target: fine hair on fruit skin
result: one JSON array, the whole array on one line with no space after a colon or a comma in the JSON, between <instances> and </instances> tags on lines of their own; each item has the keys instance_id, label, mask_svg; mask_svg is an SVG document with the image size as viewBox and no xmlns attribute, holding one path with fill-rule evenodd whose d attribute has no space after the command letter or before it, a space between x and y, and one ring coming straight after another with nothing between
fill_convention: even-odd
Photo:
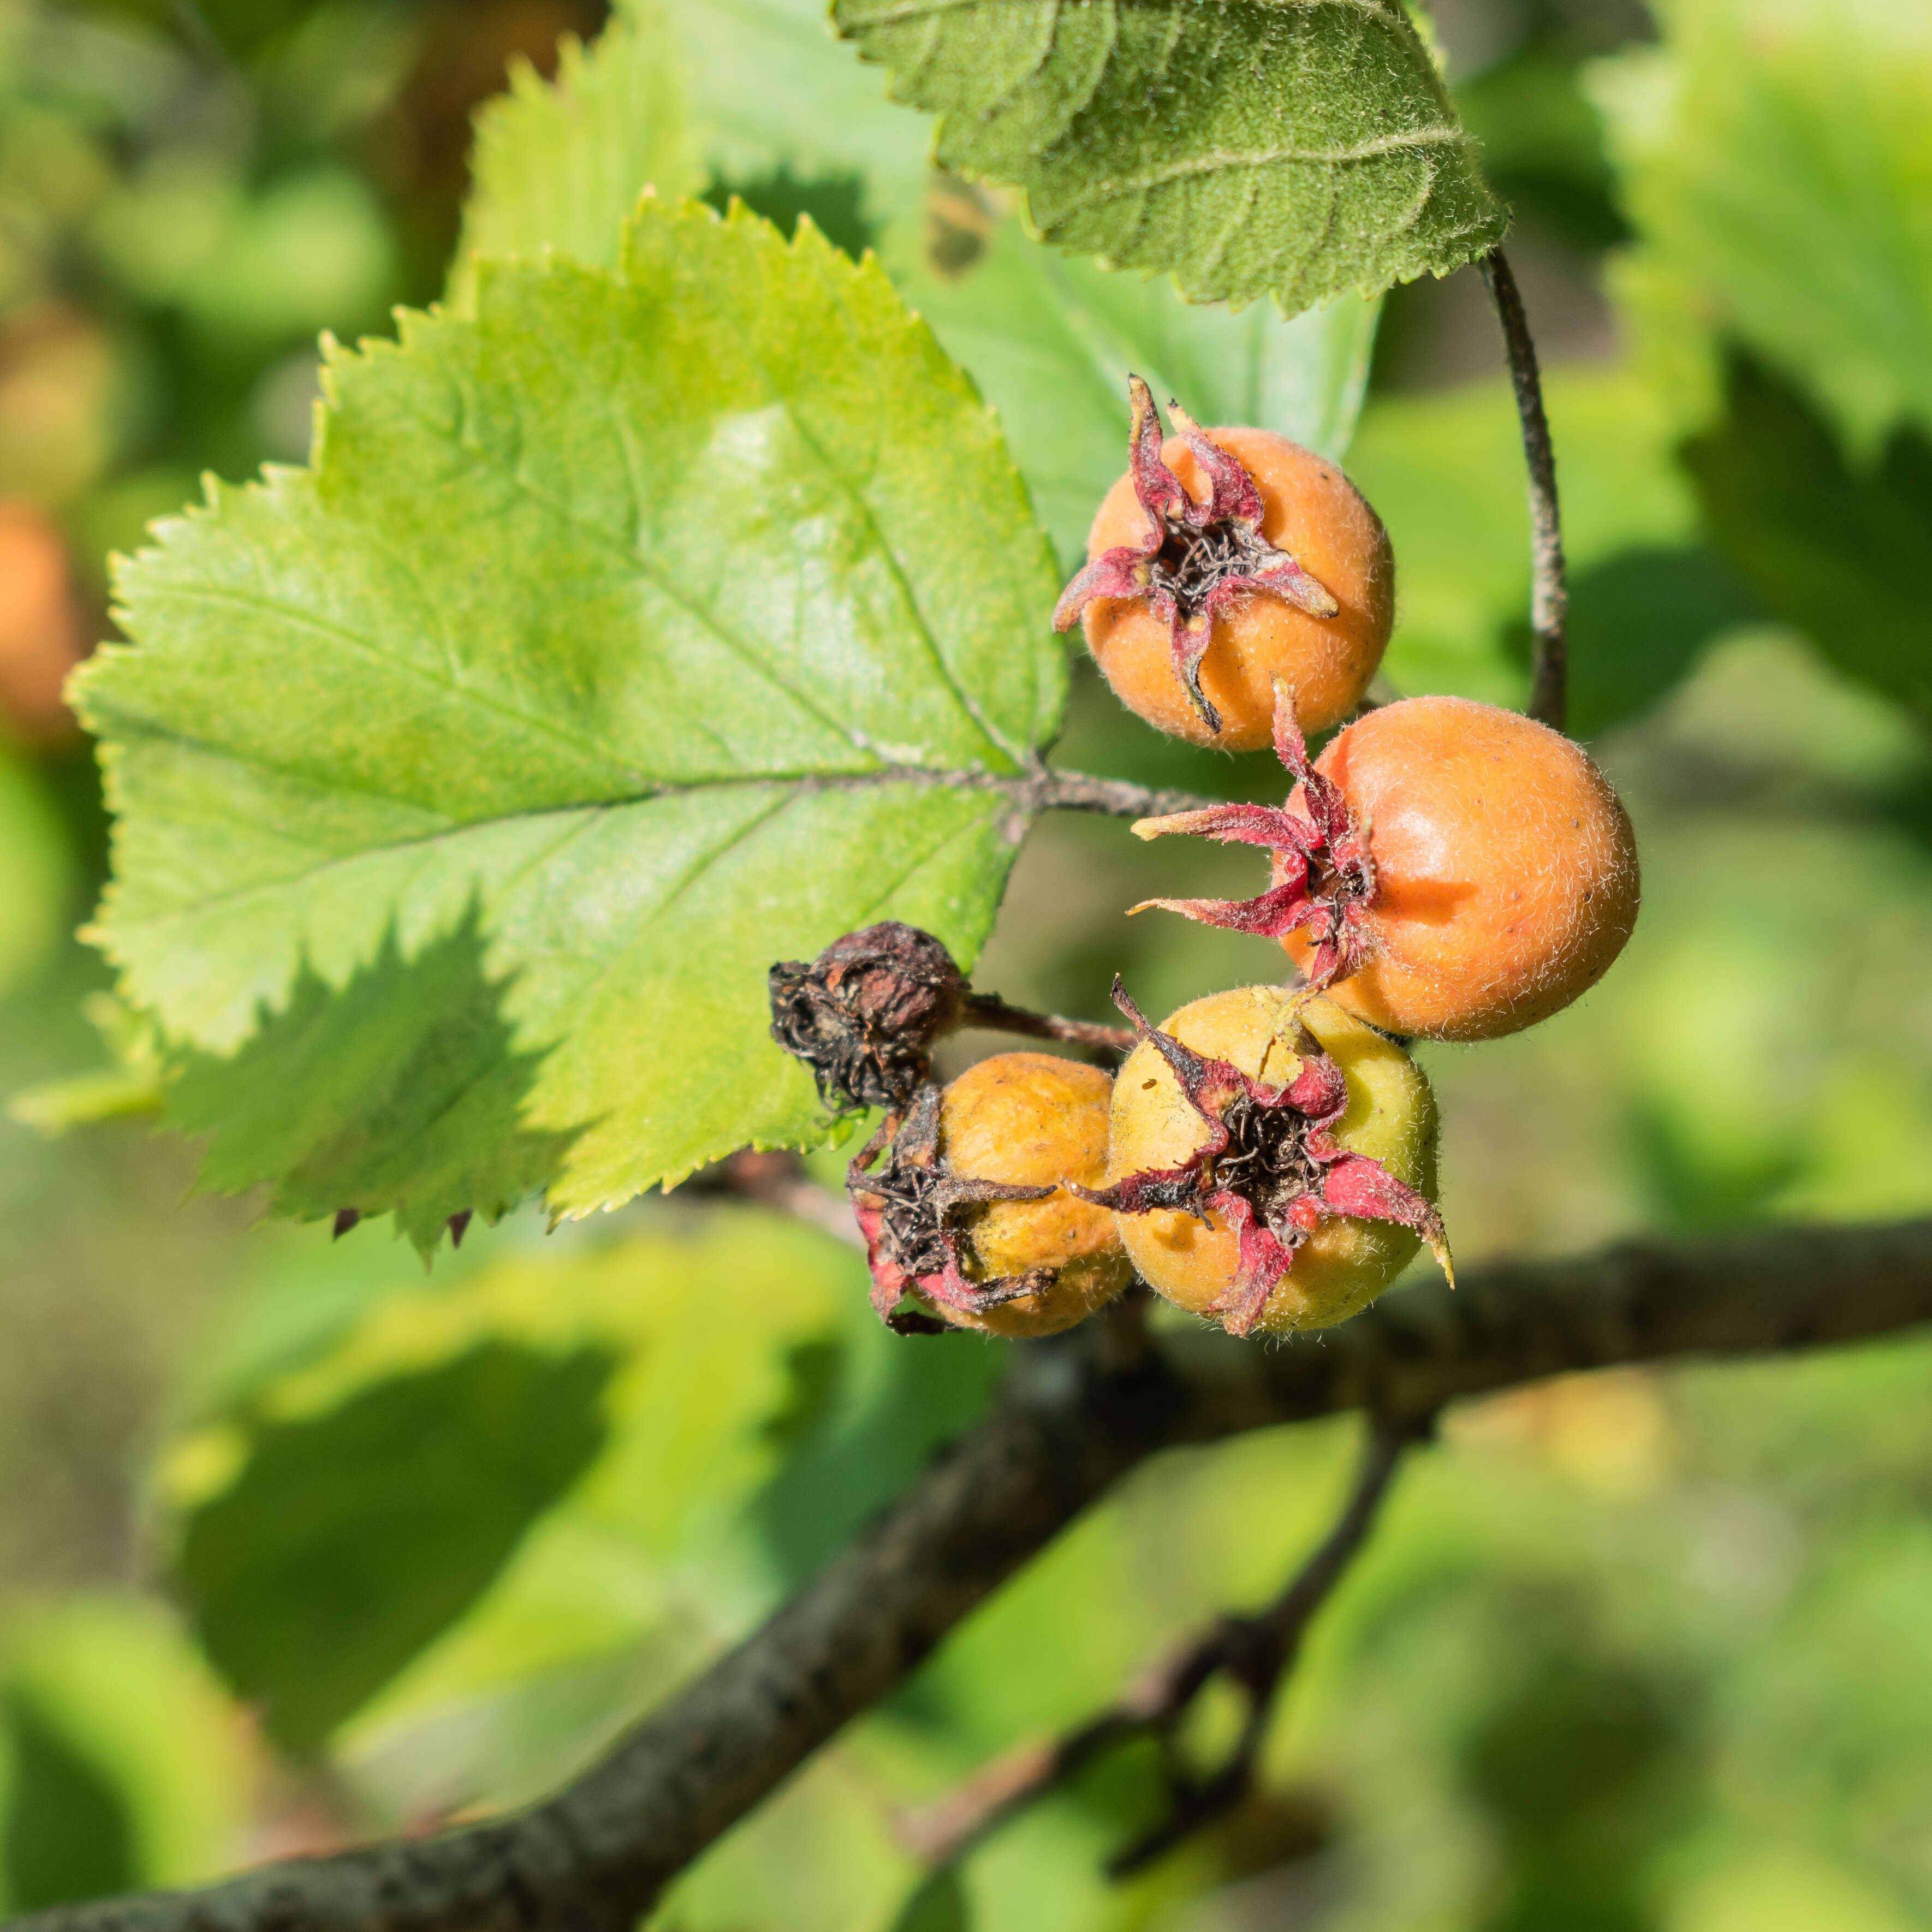
<instances>
[{"instance_id":1,"label":"fine hair on fruit skin","mask_svg":"<svg viewBox=\"0 0 1932 1932\"><path fill-rule=\"evenodd\" d=\"M1099 1185L1106 1171L1112 1078L1099 1067L1038 1052L1011 1052L980 1061L946 1086L940 1103L940 1156L954 1171L984 1180L1054 1188L1042 1200L992 1202L964 1227L968 1274L987 1280L1050 1269L1053 1279L1045 1289L978 1312L947 1306L934 1309L950 1324L997 1336L1025 1338L1054 1334L1077 1324L1120 1292L1132 1278L1132 1269L1111 1214L1078 1198L1060 1183Z\"/></svg>"},{"instance_id":2,"label":"fine hair on fruit skin","mask_svg":"<svg viewBox=\"0 0 1932 1932\"><path fill-rule=\"evenodd\" d=\"M1160 1029L1200 1054L1228 1062L1251 1078L1280 1084L1292 1078L1298 1064L1292 1044L1298 1022L1340 1068L1348 1083L1348 1106L1334 1133L1342 1146L1381 1162L1396 1180L1432 1200L1436 1189L1437 1112L1426 1077L1402 1048L1327 1000L1259 985L1214 993L1180 1007ZM1328 1326L1353 1315L1389 1286L1418 1251L1418 1234L1391 1221L1327 1217L1308 1234L1252 1325L1261 1332L1281 1333ZM1120 1238L1139 1274L1165 1299L1204 1315L1226 1305L1240 1270L1238 1234L1222 1219L1161 1210L1118 1216ZM1178 1168L1208 1142L1208 1130L1166 1060L1145 1040L1130 1054L1115 1080L1108 1168L1110 1183L1142 1171Z\"/></svg>"},{"instance_id":3,"label":"fine hair on fruit skin","mask_svg":"<svg viewBox=\"0 0 1932 1932\"><path fill-rule=\"evenodd\" d=\"M1219 733L1209 729L1174 670L1168 626L1143 600L1098 597L1085 608L1082 622L1090 652L1120 700L1159 730L1192 742L1235 752L1268 743L1276 676L1294 687L1306 729L1326 729L1352 713L1376 673L1393 627L1395 560L1382 522L1335 464L1265 428L1210 427L1202 434L1246 469L1264 506L1262 533L1269 544L1292 554L1340 608L1332 616L1319 616L1265 590L1256 590L1216 623L1199 670L1202 690L1222 720ZM1110 488L1096 513L1088 544L1090 559L1144 538L1149 521L1129 471ZM1164 442L1160 455L1198 502L1208 494L1202 464L1181 436Z\"/></svg>"},{"instance_id":4,"label":"fine hair on fruit skin","mask_svg":"<svg viewBox=\"0 0 1932 1932\"><path fill-rule=\"evenodd\" d=\"M1316 760L1366 830L1375 876L1374 897L1361 910L1367 958L1328 989L1334 1001L1375 1026L1402 1036L1467 1041L1502 1036L1538 1022L1574 1001L1604 974L1628 940L1640 910L1640 877L1634 835L1621 801L1586 753L1564 736L1520 714L1465 698L1436 695L1408 699L1368 713L1345 729ZM1298 931L1281 943L1304 966L1316 950L1312 934ZM1304 790L1298 786L1288 808L1301 810Z\"/></svg>"}]
</instances>

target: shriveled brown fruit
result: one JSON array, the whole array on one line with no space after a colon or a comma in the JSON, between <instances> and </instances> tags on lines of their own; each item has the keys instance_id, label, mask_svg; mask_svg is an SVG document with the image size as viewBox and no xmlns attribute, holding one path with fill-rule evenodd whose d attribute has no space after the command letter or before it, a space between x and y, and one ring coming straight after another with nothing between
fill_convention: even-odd
<instances>
[{"instance_id":1,"label":"shriveled brown fruit","mask_svg":"<svg viewBox=\"0 0 1932 1932\"><path fill-rule=\"evenodd\" d=\"M838 1114L876 1106L902 1112L928 1076L932 1043L958 1022L970 988L950 955L937 937L901 922L886 921L840 936L812 960L774 963L766 976L773 1038L782 1049L811 1067L822 1102Z\"/></svg>"},{"instance_id":2,"label":"shriveled brown fruit","mask_svg":"<svg viewBox=\"0 0 1932 1932\"><path fill-rule=\"evenodd\" d=\"M1192 431L1239 464L1258 495L1262 512L1258 535L1269 550L1291 556L1308 582L1298 597L1260 586L1241 591L1208 614L1208 640L1196 670L1205 710L1195 702L1177 665L1176 632L1157 598L1097 596L1084 604L1082 620L1089 650L1118 697L1158 729L1193 742L1231 750L1253 749L1268 742L1277 677L1294 688L1306 728L1326 729L1353 712L1378 667L1393 626L1395 561L1386 531L1372 508L1335 464L1270 430L1229 426ZM1148 506L1150 466L1138 460L1103 498L1089 534L1090 571L1108 555L1147 542L1156 522ZM1210 500L1214 484L1187 435L1174 435L1159 446L1159 458L1198 506ZM1166 549L1186 577L1188 550L1214 551L1217 530L1186 532L1169 517L1176 535Z\"/></svg>"},{"instance_id":3,"label":"shriveled brown fruit","mask_svg":"<svg viewBox=\"0 0 1932 1932\"><path fill-rule=\"evenodd\" d=\"M1048 1270L1051 1278L1036 1292L981 1310L932 1304L935 1312L952 1324L1007 1337L1048 1336L1077 1324L1123 1290L1133 1273L1111 1214L1066 1191L1064 1180L1097 1186L1106 1177L1112 1080L1102 1069L1054 1056L1018 1051L980 1061L945 1088L940 1104L940 1157L955 1172L991 1181L1054 1187L1040 1200L992 1202L963 1224L959 1250L968 1280L988 1282Z\"/></svg>"}]
</instances>

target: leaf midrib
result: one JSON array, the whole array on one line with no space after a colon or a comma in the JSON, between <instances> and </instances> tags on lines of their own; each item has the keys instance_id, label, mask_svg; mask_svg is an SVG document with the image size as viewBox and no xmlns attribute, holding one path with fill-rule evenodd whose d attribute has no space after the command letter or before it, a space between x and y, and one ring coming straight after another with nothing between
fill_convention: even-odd
<instances>
[{"instance_id":1,"label":"leaf midrib","mask_svg":"<svg viewBox=\"0 0 1932 1932\"><path fill-rule=\"evenodd\" d=\"M1129 178L1109 178L1096 184L1091 190L1068 195L1064 202L1067 208L1082 208L1166 185L1191 176L1264 169L1289 163L1316 163L1340 166L1430 147L1462 145L1466 140L1462 130L1448 123L1386 135L1348 146L1300 148L1286 146L1244 152L1222 149L1177 160Z\"/></svg>"},{"instance_id":2,"label":"leaf midrib","mask_svg":"<svg viewBox=\"0 0 1932 1932\"><path fill-rule=\"evenodd\" d=\"M824 790L872 790L899 784L916 789L998 794L1017 801L1037 782L1037 774L1004 775L974 770L936 772L922 767L886 766L872 772L833 775L819 772L740 776L663 786L625 796L568 802L448 821L442 826L404 838L372 843L353 852L332 855L300 870L198 898L173 910L134 917L113 914L100 922L103 928L122 932L166 926L258 896L286 891L338 868L503 826L553 818L606 814L626 807L703 791L770 787L783 793L768 818L798 797ZM562 843L529 862L512 878L554 856ZM194 740L176 740L198 749Z\"/></svg>"}]
</instances>

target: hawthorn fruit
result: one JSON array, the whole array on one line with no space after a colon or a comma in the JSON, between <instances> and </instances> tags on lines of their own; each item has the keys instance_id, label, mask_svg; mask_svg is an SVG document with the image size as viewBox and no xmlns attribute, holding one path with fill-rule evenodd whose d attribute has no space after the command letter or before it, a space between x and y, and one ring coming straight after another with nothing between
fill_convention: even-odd
<instances>
[{"instance_id":1,"label":"hawthorn fruit","mask_svg":"<svg viewBox=\"0 0 1932 1932\"><path fill-rule=\"evenodd\" d=\"M1083 1320L1126 1287L1132 1271L1112 1215L1062 1185L1101 1183L1107 1164L1111 1078L1099 1068L1047 1054L1019 1051L978 1063L941 1092L929 1085L914 1102L881 1170L868 1173L856 1162L849 1179L873 1271L874 1306L898 1327L933 1325L894 1314L905 1297L945 1324L1010 1337L1053 1335Z\"/></svg>"},{"instance_id":2,"label":"hawthorn fruit","mask_svg":"<svg viewBox=\"0 0 1932 1932\"><path fill-rule=\"evenodd\" d=\"M1079 616L1090 652L1118 696L1138 715L1168 734L1227 750L1251 750L1268 742L1276 679L1292 686L1308 728L1326 728L1353 712L1380 662L1393 623L1394 563L1382 522L1336 466L1278 434L1255 428L1199 428L1178 406L1169 405L1177 434L1164 442L1147 384L1133 377L1130 467L1103 498L1090 532L1088 565L1067 586L1054 613L1055 628L1064 631Z\"/></svg>"},{"instance_id":3,"label":"hawthorn fruit","mask_svg":"<svg viewBox=\"0 0 1932 1932\"><path fill-rule=\"evenodd\" d=\"M1214 994L1180 1008L1159 1030L1148 1027L1116 983L1116 998L1142 1036L1114 1081L1106 1186L1088 1198L1115 1208L1120 1240L1138 1273L1165 1298L1241 1334L1324 1328L1357 1312L1393 1281L1426 1240L1448 1271L1450 1263L1442 1220L1435 1205L1437 1110L1426 1076L1401 1048L1322 997L1259 985Z\"/></svg>"},{"instance_id":4,"label":"hawthorn fruit","mask_svg":"<svg viewBox=\"0 0 1932 1932\"><path fill-rule=\"evenodd\" d=\"M1452 696L1417 697L1372 711L1346 728L1310 766L1290 694L1278 694L1276 748L1297 783L1284 808L1234 804L1138 822L1142 837L1184 832L1272 848L1271 889L1249 902L1168 898L1146 902L1216 925L1279 939L1315 987L1371 1024L1400 1036L1472 1041L1511 1034L1558 1012L1602 977L1629 938L1640 907L1640 877L1632 827L1614 790L1583 750L1558 733L1512 711Z\"/></svg>"},{"instance_id":5,"label":"hawthorn fruit","mask_svg":"<svg viewBox=\"0 0 1932 1932\"><path fill-rule=\"evenodd\" d=\"M20 500L0 499L0 737L11 736L32 745L54 746L76 735L78 728L63 699L64 680L84 655L86 618L73 584L65 544L56 526L42 512Z\"/></svg>"}]
</instances>

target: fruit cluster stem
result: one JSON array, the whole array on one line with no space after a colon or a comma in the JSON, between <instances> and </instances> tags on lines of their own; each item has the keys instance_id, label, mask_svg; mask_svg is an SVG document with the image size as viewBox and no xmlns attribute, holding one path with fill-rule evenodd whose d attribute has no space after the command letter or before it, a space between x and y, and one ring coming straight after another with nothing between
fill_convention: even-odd
<instances>
[{"instance_id":1,"label":"fruit cluster stem","mask_svg":"<svg viewBox=\"0 0 1932 1932\"><path fill-rule=\"evenodd\" d=\"M1499 248L1484 259L1484 270L1501 322L1521 424L1528 473L1533 571L1531 622L1534 640L1528 715L1557 730L1564 729L1567 716L1568 680L1565 571L1553 448L1543 398L1537 354L1519 288L1505 257Z\"/></svg>"},{"instance_id":2,"label":"fruit cluster stem","mask_svg":"<svg viewBox=\"0 0 1932 1932\"><path fill-rule=\"evenodd\" d=\"M1115 1054L1124 1054L1134 1047L1137 1037L1130 1028L1075 1020L1056 1015L1037 1013L1010 1005L998 995L975 994L967 998L962 1011L964 1024L1022 1036L1065 1042Z\"/></svg>"}]
</instances>

